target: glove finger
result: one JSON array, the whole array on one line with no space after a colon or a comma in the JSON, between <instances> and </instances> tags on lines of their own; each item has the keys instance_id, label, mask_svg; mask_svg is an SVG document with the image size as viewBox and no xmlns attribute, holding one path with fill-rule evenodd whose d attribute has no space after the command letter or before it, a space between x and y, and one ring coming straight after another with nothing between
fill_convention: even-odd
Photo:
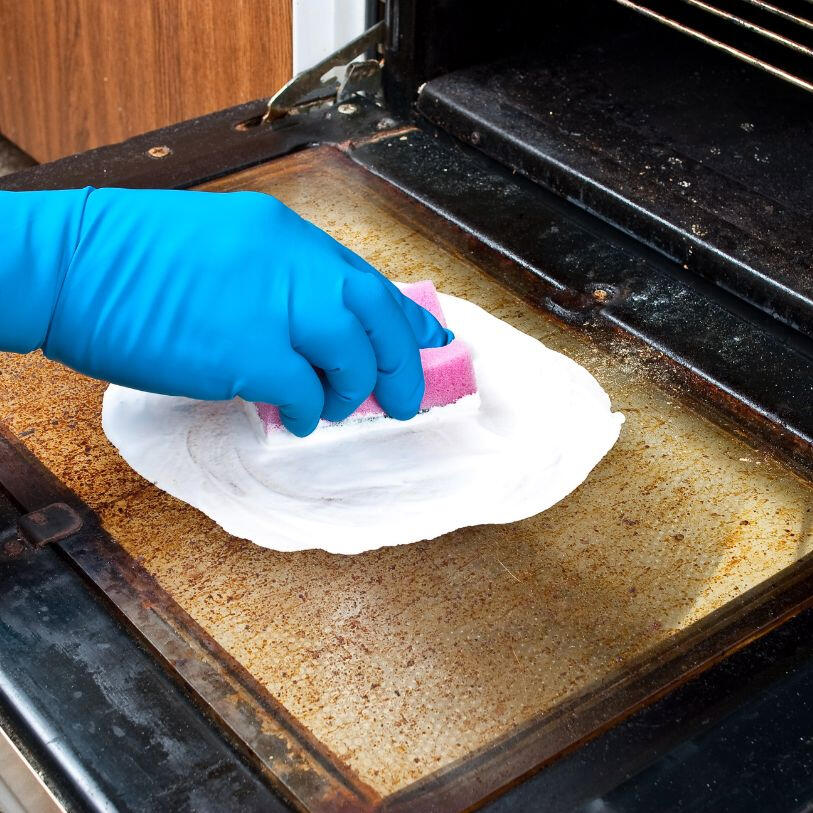
<instances>
[{"instance_id":1,"label":"glove finger","mask_svg":"<svg viewBox=\"0 0 813 813\"><path fill-rule=\"evenodd\" d=\"M254 371L238 394L245 400L273 404L278 406L282 423L293 434L299 437L304 437L312 433L318 424L324 405L324 390L316 372L304 357L292 350L281 357L275 356L268 366Z\"/></svg>"},{"instance_id":2,"label":"glove finger","mask_svg":"<svg viewBox=\"0 0 813 813\"><path fill-rule=\"evenodd\" d=\"M363 326L375 353L377 372L374 393L381 406L392 417L404 421L417 414L424 394L425 385L418 344L405 314L382 283L383 278L376 273L359 272L350 274L346 281L344 291L345 302Z\"/></svg>"},{"instance_id":3,"label":"glove finger","mask_svg":"<svg viewBox=\"0 0 813 813\"><path fill-rule=\"evenodd\" d=\"M327 317L310 319L306 330L299 329L295 344L296 349L312 365L323 372L324 404L321 417L331 421L341 421L353 412L372 392L377 380L376 358L369 338L357 318L341 304L336 304L340 311Z\"/></svg>"},{"instance_id":4,"label":"glove finger","mask_svg":"<svg viewBox=\"0 0 813 813\"><path fill-rule=\"evenodd\" d=\"M435 316L402 293L395 284L385 277L382 277L387 291L403 312L420 348L433 348L447 346L455 337L453 332L442 326Z\"/></svg>"},{"instance_id":5,"label":"glove finger","mask_svg":"<svg viewBox=\"0 0 813 813\"><path fill-rule=\"evenodd\" d=\"M372 275L381 282L403 312L420 348L440 347L445 346L454 340L454 333L441 325L431 313L402 293L395 284L363 259L344 247L345 259L355 268L361 271Z\"/></svg>"}]
</instances>

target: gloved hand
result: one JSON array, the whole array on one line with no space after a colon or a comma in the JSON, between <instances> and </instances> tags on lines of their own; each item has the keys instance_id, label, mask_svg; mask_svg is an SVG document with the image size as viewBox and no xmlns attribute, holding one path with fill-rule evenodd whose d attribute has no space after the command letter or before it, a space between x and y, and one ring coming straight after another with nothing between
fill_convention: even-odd
<instances>
[{"instance_id":1,"label":"gloved hand","mask_svg":"<svg viewBox=\"0 0 813 813\"><path fill-rule=\"evenodd\" d=\"M284 425L297 436L312 433L320 417L335 421L345 418L373 391L388 415L405 420L416 414L425 388L418 348L446 345L453 335L362 259L270 196L252 192L218 193L87 188L55 192L0 192L0 349L26 352L41 347L46 355L88 375L142 390L213 400L237 397L279 405Z\"/></svg>"}]
</instances>

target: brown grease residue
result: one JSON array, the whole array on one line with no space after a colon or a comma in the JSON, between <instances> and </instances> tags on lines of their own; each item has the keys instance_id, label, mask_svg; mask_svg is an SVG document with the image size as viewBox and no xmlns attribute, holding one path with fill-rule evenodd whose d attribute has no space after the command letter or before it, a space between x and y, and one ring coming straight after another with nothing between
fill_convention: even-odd
<instances>
[{"instance_id":1,"label":"brown grease residue","mask_svg":"<svg viewBox=\"0 0 813 813\"><path fill-rule=\"evenodd\" d=\"M103 385L45 361L40 355L0 357L0 415L42 460L101 515L109 532L154 575L175 600L327 746L381 793L391 792L488 743L637 656L798 559L813 546L811 486L703 418L643 377L637 352L611 357L508 292L483 273L398 220L362 178L318 149L210 184L217 189L251 188L272 192L395 278L412 281L431 277L442 291L463 296L582 363L597 377L627 420L617 445L581 488L545 514L512 525L466 528L436 540L345 558L315 551L283 555L230 537L199 512L162 493L133 473L108 443L99 426Z\"/></svg>"}]
</instances>

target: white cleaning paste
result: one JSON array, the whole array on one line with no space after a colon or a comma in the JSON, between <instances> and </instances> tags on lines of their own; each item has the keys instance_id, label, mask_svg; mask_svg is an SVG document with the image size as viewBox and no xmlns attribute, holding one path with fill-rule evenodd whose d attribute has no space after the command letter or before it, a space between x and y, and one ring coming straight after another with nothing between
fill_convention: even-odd
<instances>
[{"instance_id":1,"label":"white cleaning paste","mask_svg":"<svg viewBox=\"0 0 813 813\"><path fill-rule=\"evenodd\" d=\"M432 538L467 525L512 522L544 511L575 489L616 442L624 417L612 412L608 396L586 369L467 301L441 294L442 307L457 336L470 344L480 392L451 405L422 413L406 423L386 418L321 427L309 438L299 439L282 430L265 439L242 402L208 402L149 394L111 385L104 396L103 427L108 438L137 472L164 490L204 512L228 532L269 548L287 551L315 548L345 554Z\"/></svg>"}]
</instances>

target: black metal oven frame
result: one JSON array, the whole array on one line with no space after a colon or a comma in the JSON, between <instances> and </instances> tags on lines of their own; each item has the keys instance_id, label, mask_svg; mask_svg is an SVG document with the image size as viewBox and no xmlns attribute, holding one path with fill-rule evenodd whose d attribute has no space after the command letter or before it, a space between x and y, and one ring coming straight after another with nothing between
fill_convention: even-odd
<instances>
[{"instance_id":1,"label":"black metal oven frame","mask_svg":"<svg viewBox=\"0 0 813 813\"><path fill-rule=\"evenodd\" d=\"M425 32L427 24L452 26L456 4L388 2L391 39L385 57L386 105L360 96L342 113L335 104L316 104L271 124L258 124L266 103L254 102L3 178L0 188L19 190L83 186L190 187L316 144L333 144L353 160L451 224L457 249L486 262L490 271L532 303L585 330L610 348L619 341L648 349L660 380L688 395L731 428L757 438L807 477L813 468L813 342L733 292L725 290L594 213L514 172L502 162L440 131L415 109L419 87L432 76L469 64L487 29L486 4L472 3L465 42L445 49ZM228 766L213 793L243 787L247 810L273 804L262 792L272 785L287 803L302 807L377 807L364 788L348 785L314 743L300 742L281 708L273 711L280 721L279 741L304 750L312 762L309 781L269 770L268 743L244 736L252 721L223 715L223 707L199 692L200 682L225 681L214 693L251 692L250 679L233 663L223 672L216 664L229 662L182 614L131 561L109 559L115 549L84 506L40 469L15 439L5 436L0 444L0 490L12 528L15 516L64 500L85 516L91 530L57 543L58 549L0 565L1 578L25 579L29 594L42 596L46 579L84 577L84 589L102 588L87 605L88 627L71 631L80 637L93 628L92 618L114 617L120 653L146 652L156 675L166 672L176 681L171 703L180 720L215 719L218 732L207 758ZM798 668L809 668L809 653L799 642L813 631L809 562L774 583L744 625L724 627L711 646L701 641L667 684L675 685L708 668L706 672L643 711L505 797L519 807L572 767L571 790L603 765L607 774L595 793L619 783L625 771L667 750L674 740L676 718L690 728L704 709L718 709L741 682L766 674L766 651ZM25 747L53 773L64 797L92 810L93 796L71 760L89 759L89 750L49 752L47 738L32 723L31 709L17 696L0 692L0 709L20 733ZM386 809L432 809L439 801L430 784L386 805ZM133 730L122 716L123 745L135 749L151 741L149 732ZM509 53L515 45L510 25L490 33L496 52ZM530 763L487 791L503 789L543 763ZM35 669L45 638L44 629L30 640L31 669ZM610 760L601 752L607 742L624 743L625 760ZM476 790L455 790L457 807L483 801ZM50 592L46 602L54 614L64 610L65 596ZM767 632L766 636L719 666L713 663ZM641 708L643 696L616 714L617 721ZM144 590L164 609L145 612ZM651 726L649 739L639 746L641 727ZM123 706L138 701L122 688ZM0 662L0 677L11 679L10 668ZM92 668L105 668L101 652ZM508 5L521 16L524 4ZM120 797L124 809L136 801ZM118 579L117 566L130 575Z\"/></svg>"}]
</instances>

